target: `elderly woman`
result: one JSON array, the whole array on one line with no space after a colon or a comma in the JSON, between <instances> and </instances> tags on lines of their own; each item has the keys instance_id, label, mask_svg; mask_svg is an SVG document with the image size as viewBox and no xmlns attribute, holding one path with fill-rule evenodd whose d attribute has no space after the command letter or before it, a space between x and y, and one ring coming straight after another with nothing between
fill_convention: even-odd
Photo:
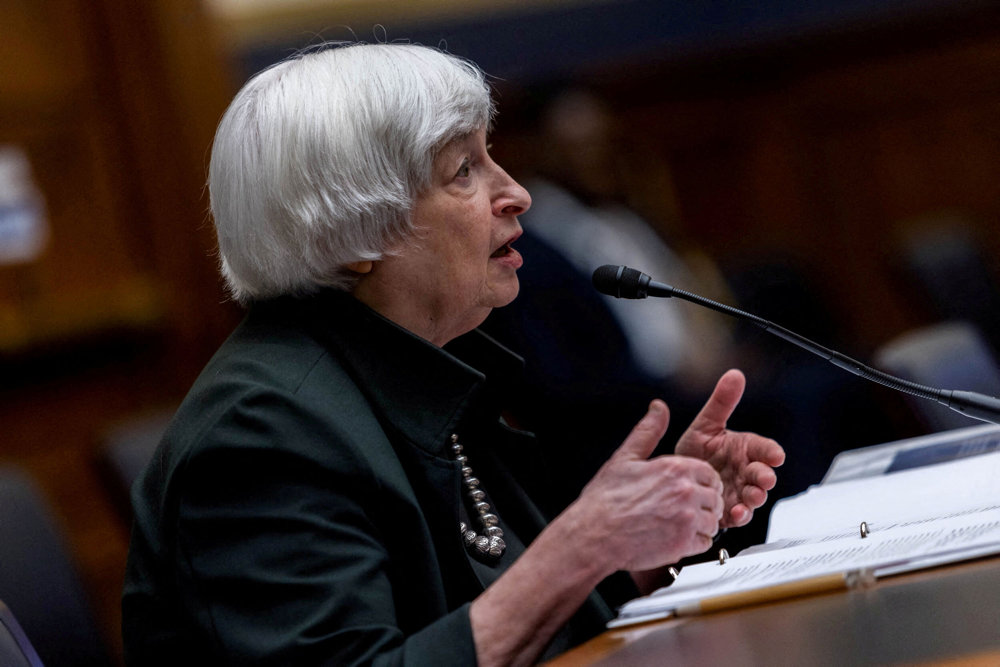
<instances>
[{"instance_id":1,"label":"elderly woman","mask_svg":"<svg viewBox=\"0 0 1000 667\"><path fill-rule=\"evenodd\" d=\"M599 632L611 612L594 587L614 572L628 571L642 592L657 586L664 566L708 548L719 528L743 525L763 502L784 454L774 441L725 429L745 383L739 371L726 373L672 455L648 458L668 425L668 407L658 399L575 501L547 524L530 498L560 476L559 461L546 461L546 449L502 416L504 396L515 390L519 360L475 329L493 309L512 302L518 291L518 216L530 206L530 196L490 158L486 139L494 109L484 77L473 64L416 44L343 45L298 56L258 74L239 93L218 127L210 168L211 199L225 280L249 314L200 375L133 493L135 520L123 601L125 653L129 664L297 665L375 663L525 665Z\"/></svg>"}]
</instances>

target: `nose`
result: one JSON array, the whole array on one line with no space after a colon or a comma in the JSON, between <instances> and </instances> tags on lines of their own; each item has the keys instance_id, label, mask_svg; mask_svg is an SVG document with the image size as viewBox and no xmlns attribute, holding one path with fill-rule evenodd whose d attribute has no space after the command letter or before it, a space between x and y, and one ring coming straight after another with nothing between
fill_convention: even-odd
<instances>
[{"instance_id":1,"label":"nose","mask_svg":"<svg viewBox=\"0 0 1000 667\"><path fill-rule=\"evenodd\" d=\"M529 193L500 167L496 164L497 176L497 193L492 202L493 214L497 216L517 216L528 210L531 205L531 198Z\"/></svg>"}]
</instances>

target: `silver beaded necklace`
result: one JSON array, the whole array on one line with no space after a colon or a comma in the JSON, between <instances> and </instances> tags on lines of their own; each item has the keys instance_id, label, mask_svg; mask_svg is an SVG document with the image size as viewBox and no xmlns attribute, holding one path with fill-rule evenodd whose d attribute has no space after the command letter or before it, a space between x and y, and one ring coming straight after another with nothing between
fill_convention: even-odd
<instances>
[{"instance_id":1,"label":"silver beaded necklace","mask_svg":"<svg viewBox=\"0 0 1000 667\"><path fill-rule=\"evenodd\" d=\"M486 495L468 462L468 458L463 454L463 446L459 443L457 434L451 434L451 450L454 458L461 466L463 490L471 508L475 510L481 527L481 533L478 533L464 522L459 522L459 530L466 548L472 556L488 564L495 564L505 552L506 545L503 539L503 532L499 525L499 519L486 501Z\"/></svg>"}]
</instances>

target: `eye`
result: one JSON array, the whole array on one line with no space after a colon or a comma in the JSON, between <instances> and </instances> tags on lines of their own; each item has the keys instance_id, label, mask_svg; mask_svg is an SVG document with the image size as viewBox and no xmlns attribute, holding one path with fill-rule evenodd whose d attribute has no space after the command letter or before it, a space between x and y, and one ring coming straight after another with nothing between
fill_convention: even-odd
<instances>
[{"instance_id":1,"label":"eye","mask_svg":"<svg viewBox=\"0 0 1000 667\"><path fill-rule=\"evenodd\" d=\"M456 173L456 177L461 178L466 178L470 176L471 172L471 164L469 158L465 158L462 164Z\"/></svg>"}]
</instances>

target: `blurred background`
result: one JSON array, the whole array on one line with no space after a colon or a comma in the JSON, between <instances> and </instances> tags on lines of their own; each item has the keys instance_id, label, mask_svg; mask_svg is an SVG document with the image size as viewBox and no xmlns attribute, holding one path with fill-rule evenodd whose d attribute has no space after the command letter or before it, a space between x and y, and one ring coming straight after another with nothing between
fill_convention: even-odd
<instances>
[{"instance_id":1,"label":"blurred background","mask_svg":"<svg viewBox=\"0 0 1000 667\"><path fill-rule=\"evenodd\" d=\"M0 592L49 664L120 664L119 597L130 515L124 496L129 444L152 438L214 349L240 318L217 277L205 182L213 129L232 95L251 74L298 49L327 40L412 41L441 47L476 61L493 79L500 111L492 138L494 157L518 179L556 185L592 214L627 211L671 251L691 283L676 284L745 308L856 358L952 388L992 391L1000 329L1000 17L994 2L950 0L530 0L503 2L334 0L0 0L0 485L25 489L35 504L0 493L0 530L19 531L18 520L47 521L53 530L21 542L0 533ZM679 414L702 397L706 379L733 365L745 369L751 385L736 425L777 435L790 454L778 495L793 493L819 480L836 451L967 424L855 379L758 330L688 309L691 356L705 357L655 386L674 388ZM606 395L574 396L566 386L594 383L554 372L537 378L536 396L553 401L552 414L574 408L555 397L600 403ZM526 356L591 355L570 333L554 334L555 347L513 340ZM90 617L72 642L57 625L57 609ZM27 594L3 586L24 567L42 578ZM537 241L565 259L558 225ZM606 246L593 235L580 243L594 257ZM538 194L537 223L526 215L525 227L548 228ZM519 322L559 328L526 309ZM541 275L536 294L557 279Z\"/></svg>"}]
</instances>

